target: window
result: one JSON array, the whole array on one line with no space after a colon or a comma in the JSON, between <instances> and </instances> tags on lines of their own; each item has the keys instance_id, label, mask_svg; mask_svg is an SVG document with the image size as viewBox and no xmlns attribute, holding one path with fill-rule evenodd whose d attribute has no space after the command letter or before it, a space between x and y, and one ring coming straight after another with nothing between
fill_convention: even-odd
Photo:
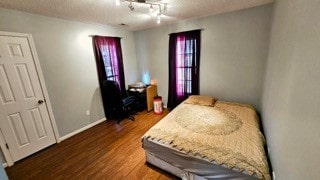
<instances>
[{"instance_id":1,"label":"window","mask_svg":"<svg viewBox=\"0 0 320 180\"><path fill-rule=\"evenodd\" d=\"M199 94L199 73L200 51L200 30L191 31L171 34L170 33L169 52L169 86L168 107L173 108L184 100L190 95Z\"/></svg>"},{"instance_id":2,"label":"window","mask_svg":"<svg viewBox=\"0 0 320 180\"><path fill-rule=\"evenodd\" d=\"M185 40L184 36L178 36L177 43L176 57L177 71L177 82L176 80L177 86L177 95L181 96L185 94L191 95L192 91L192 73L194 61L193 56L196 56L196 47L194 53L193 51L193 47L191 47L196 45L196 41L194 45L191 40Z\"/></svg>"},{"instance_id":3,"label":"window","mask_svg":"<svg viewBox=\"0 0 320 180\"><path fill-rule=\"evenodd\" d=\"M116 51L114 44L110 44L112 45L103 45L102 48L101 52L104 64L104 67L106 75L106 79L116 81L119 85L120 83L119 74L119 70L117 62Z\"/></svg>"},{"instance_id":4,"label":"window","mask_svg":"<svg viewBox=\"0 0 320 180\"><path fill-rule=\"evenodd\" d=\"M123 94L125 94L125 82L123 66L122 54L121 45L121 38L115 37L94 36L93 40L94 42L94 47L96 56L96 60L98 72L99 79L100 83L105 80L112 80L117 82Z\"/></svg>"}]
</instances>

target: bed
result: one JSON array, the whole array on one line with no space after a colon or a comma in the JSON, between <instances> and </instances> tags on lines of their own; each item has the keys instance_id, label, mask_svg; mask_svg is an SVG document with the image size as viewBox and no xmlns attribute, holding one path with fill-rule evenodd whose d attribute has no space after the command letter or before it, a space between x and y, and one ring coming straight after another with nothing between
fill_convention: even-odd
<instances>
[{"instance_id":1,"label":"bed","mask_svg":"<svg viewBox=\"0 0 320 180\"><path fill-rule=\"evenodd\" d=\"M183 179L270 179L268 164L264 149L264 138L259 129L259 124L257 115L253 107L248 105L221 101L217 101L213 98L202 96L191 96L173 110L165 117L145 133L142 138L143 147L145 151L147 162L173 174Z\"/></svg>"}]
</instances>

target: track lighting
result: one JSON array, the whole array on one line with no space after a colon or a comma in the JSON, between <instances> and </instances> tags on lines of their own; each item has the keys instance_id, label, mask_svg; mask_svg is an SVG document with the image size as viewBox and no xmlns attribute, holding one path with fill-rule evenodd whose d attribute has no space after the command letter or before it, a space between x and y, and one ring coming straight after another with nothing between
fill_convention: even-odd
<instances>
[{"instance_id":1,"label":"track lighting","mask_svg":"<svg viewBox=\"0 0 320 180\"><path fill-rule=\"evenodd\" d=\"M121 2L129 2L128 9L129 7L130 11L134 11L135 9L133 5L135 3L143 4L146 5L150 5L149 8L149 12L151 13L155 11L154 5L155 7L156 5L156 9L160 11L158 12L157 17L157 23L159 24L161 23L161 19L162 11L164 12L168 9L167 8L168 3L161 2L161 0L115 0L115 4L118 6L122 5L121 4Z\"/></svg>"}]
</instances>

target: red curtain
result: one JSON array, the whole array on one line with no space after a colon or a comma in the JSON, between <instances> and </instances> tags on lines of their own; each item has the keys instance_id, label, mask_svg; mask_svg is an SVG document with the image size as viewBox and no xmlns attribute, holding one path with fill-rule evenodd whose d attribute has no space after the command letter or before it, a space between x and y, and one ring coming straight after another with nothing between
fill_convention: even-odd
<instances>
[{"instance_id":1,"label":"red curtain","mask_svg":"<svg viewBox=\"0 0 320 180\"><path fill-rule=\"evenodd\" d=\"M122 55L121 42L121 38L117 37L95 36L93 38L93 42L96 59L96 63L97 67L99 81L100 85L105 80L113 80L117 82L123 94L125 94L126 93L124 72Z\"/></svg>"},{"instance_id":2,"label":"red curtain","mask_svg":"<svg viewBox=\"0 0 320 180\"><path fill-rule=\"evenodd\" d=\"M194 30L190 31L170 34L169 43L169 81L168 104L168 108L174 108L184 100L190 95L199 95L199 84L200 46L201 42L200 41L201 30Z\"/></svg>"}]
</instances>

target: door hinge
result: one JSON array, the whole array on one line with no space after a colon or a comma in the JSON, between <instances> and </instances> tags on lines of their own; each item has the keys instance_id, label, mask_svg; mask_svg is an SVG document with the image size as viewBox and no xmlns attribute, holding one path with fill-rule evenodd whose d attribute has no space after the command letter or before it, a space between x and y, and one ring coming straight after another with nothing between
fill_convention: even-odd
<instances>
[{"instance_id":1,"label":"door hinge","mask_svg":"<svg viewBox=\"0 0 320 180\"><path fill-rule=\"evenodd\" d=\"M9 149L9 147L7 143L5 144L7 149Z\"/></svg>"}]
</instances>

